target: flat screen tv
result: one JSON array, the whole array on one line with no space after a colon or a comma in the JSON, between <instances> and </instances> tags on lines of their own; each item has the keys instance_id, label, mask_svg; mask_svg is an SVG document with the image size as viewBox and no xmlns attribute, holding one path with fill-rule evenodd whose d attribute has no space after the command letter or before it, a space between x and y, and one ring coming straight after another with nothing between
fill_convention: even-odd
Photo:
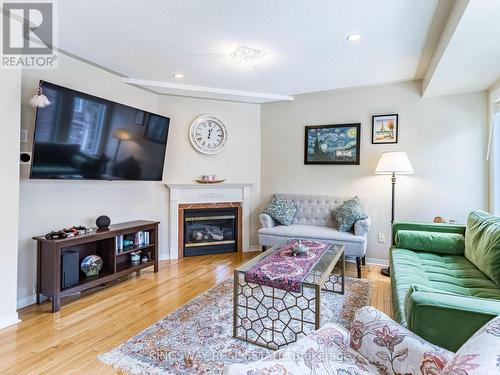
<instances>
[{"instance_id":1,"label":"flat screen tv","mask_svg":"<svg viewBox=\"0 0 500 375\"><path fill-rule=\"evenodd\" d=\"M169 118L46 82L42 83L43 92L51 102L49 106L37 109L34 134L33 155L30 177L34 179L72 179L160 181L162 178L170 120Z\"/></svg>"}]
</instances>

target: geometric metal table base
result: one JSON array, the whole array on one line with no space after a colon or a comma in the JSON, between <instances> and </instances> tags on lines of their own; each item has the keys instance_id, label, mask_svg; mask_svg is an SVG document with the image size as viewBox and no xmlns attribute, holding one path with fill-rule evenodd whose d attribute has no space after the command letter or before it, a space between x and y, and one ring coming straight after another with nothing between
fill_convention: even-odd
<instances>
[{"instance_id":1,"label":"geometric metal table base","mask_svg":"<svg viewBox=\"0 0 500 375\"><path fill-rule=\"evenodd\" d=\"M321 318L320 310L321 300L321 291L344 294L345 288L345 261L343 252L340 261L340 274L332 273L322 284L314 283L309 277L314 278L314 275L310 275L303 283L302 292L291 292L276 288L245 282L244 277L244 272L236 270L234 274L233 319L233 337L267 348L276 350L296 341L300 337L312 331L320 328Z\"/></svg>"}]
</instances>

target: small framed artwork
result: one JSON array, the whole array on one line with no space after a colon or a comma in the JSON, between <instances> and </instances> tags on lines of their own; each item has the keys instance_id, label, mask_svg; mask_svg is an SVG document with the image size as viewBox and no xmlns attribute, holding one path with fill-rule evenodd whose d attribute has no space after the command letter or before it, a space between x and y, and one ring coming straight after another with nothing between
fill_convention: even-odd
<instances>
[{"instance_id":1,"label":"small framed artwork","mask_svg":"<svg viewBox=\"0 0 500 375\"><path fill-rule=\"evenodd\" d=\"M142 126L144 123L145 112L141 110L137 110L136 113L134 124Z\"/></svg>"},{"instance_id":2,"label":"small framed artwork","mask_svg":"<svg viewBox=\"0 0 500 375\"><path fill-rule=\"evenodd\" d=\"M372 116L372 144L389 144L398 143L398 114L389 114L387 115L376 115Z\"/></svg>"},{"instance_id":3,"label":"small framed artwork","mask_svg":"<svg viewBox=\"0 0 500 375\"><path fill-rule=\"evenodd\" d=\"M305 126L305 133L304 164L356 165L360 165L360 132L361 128L360 123L353 123L351 124L325 125L317 126Z\"/></svg>"},{"instance_id":4,"label":"small framed artwork","mask_svg":"<svg viewBox=\"0 0 500 375\"><path fill-rule=\"evenodd\" d=\"M169 119L165 117L159 116L152 114L150 114L148 119L146 128L144 138L158 143L165 144L167 139L169 123Z\"/></svg>"}]
</instances>

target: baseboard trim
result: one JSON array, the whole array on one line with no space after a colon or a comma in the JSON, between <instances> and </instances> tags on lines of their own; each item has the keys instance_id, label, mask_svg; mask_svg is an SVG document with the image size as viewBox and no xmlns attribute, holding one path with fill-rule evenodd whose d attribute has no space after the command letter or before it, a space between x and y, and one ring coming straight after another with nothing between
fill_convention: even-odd
<instances>
[{"instance_id":1,"label":"baseboard trim","mask_svg":"<svg viewBox=\"0 0 500 375\"><path fill-rule=\"evenodd\" d=\"M18 300L17 303L17 309L19 309L36 303L36 295L32 295L28 296Z\"/></svg>"},{"instance_id":2,"label":"baseboard trim","mask_svg":"<svg viewBox=\"0 0 500 375\"><path fill-rule=\"evenodd\" d=\"M367 256L366 260L366 264L371 265L386 266L390 265L389 264L388 260L375 258L368 258ZM346 262L355 263L356 261L355 257L346 257Z\"/></svg>"},{"instance_id":3,"label":"baseboard trim","mask_svg":"<svg viewBox=\"0 0 500 375\"><path fill-rule=\"evenodd\" d=\"M16 313L10 314L6 316L0 318L0 329L2 329L18 323L22 321L20 320L19 320L17 312Z\"/></svg>"},{"instance_id":4,"label":"baseboard trim","mask_svg":"<svg viewBox=\"0 0 500 375\"><path fill-rule=\"evenodd\" d=\"M385 259L371 258L366 257L366 263L369 264L374 265L385 266L389 266L389 261Z\"/></svg>"}]
</instances>

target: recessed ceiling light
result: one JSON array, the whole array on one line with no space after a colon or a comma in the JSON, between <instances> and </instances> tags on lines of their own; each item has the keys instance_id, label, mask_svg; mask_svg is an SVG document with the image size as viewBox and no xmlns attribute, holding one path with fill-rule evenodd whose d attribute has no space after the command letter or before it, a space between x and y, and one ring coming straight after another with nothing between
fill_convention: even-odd
<instances>
[{"instance_id":1,"label":"recessed ceiling light","mask_svg":"<svg viewBox=\"0 0 500 375\"><path fill-rule=\"evenodd\" d=\"M236 48L229 56L234 63L238 65L245 66L254 66L258 64L261 60L263 53L259 50L247 47L239 44Z\"/></svg>"},{"instance_id":2,"label":"recessed ceiling light","mask_svg":"<svg viewBox=\"0 0 500 375\"><path fill-rule=\"evenodd\" d=\"M360 40L361 39L361 35L356 33L352 33L348 35L347 35L346 39L350 42L356 42Z\"/></svg>"},{"instance_id":3,"label":"recessed ceiling light","mask_svg":"<svg viewBox=\"0 0 500 375\"><path fill-rule=\"evenodd\" d=\"M173 78L176 79L180 79L184 78L184 75L179 73L175 73L177 74L173 74Z\"/></svg>"}]
</instances>

